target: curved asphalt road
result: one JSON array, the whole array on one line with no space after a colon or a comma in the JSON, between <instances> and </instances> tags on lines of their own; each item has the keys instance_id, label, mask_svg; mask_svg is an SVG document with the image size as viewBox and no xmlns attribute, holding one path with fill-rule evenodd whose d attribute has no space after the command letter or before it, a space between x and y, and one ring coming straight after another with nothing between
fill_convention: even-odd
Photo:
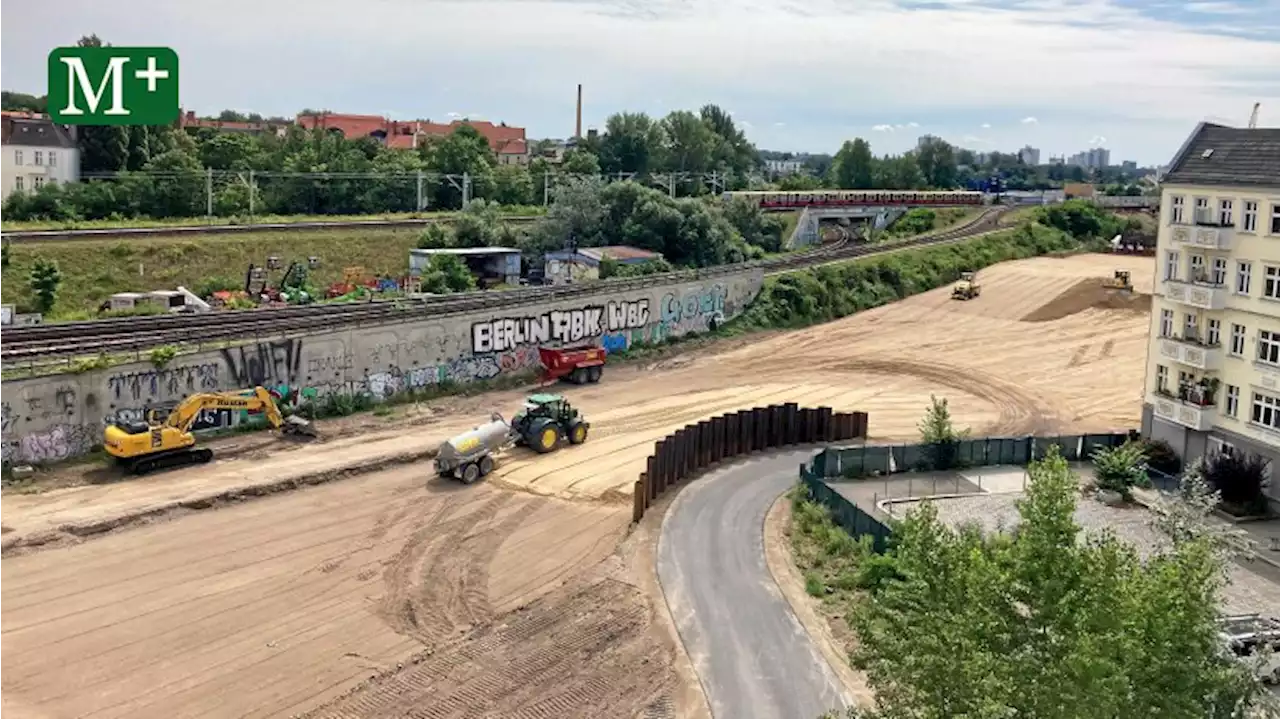
<instances>
[{"instance_id":1,"label":"curved asphalt road","mask_svg":"<svg viewBox=\"0 0 1280 719\"><path fill-rule=\"evenodd\" d=\"M766 564L763 543L763 523L770 505L797 481L799 464L814 455L812 448L746 460L702 477L680 492L664 520L658 546L657 571L670 610L716 719L811 719L828 710L851 705L836 676L809 637L778 588Z\"/></svg>"}]
</instances>

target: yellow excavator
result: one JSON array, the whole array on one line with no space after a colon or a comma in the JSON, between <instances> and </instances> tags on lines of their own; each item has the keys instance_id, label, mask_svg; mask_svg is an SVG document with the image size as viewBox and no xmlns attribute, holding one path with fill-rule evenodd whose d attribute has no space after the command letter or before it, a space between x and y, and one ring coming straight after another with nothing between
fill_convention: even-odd
<instances>
[{"instance_id":1,"label":"yellow excavator","mask_svg":"<svg viewBox=\"0 0 1280 719\"><path fill-rule=\"evenodd\" d=\"M1133 292L1134 288L1131 279L1131 273L1128 271L1116 270L1112 278L1108 280L1104 280L1104 286L1110 289L1120 290L1126 292Z\"/></svg>"},{"instance_id":2,"label":"yellow excavator","mask_svg":"<svg viewBox=\"0 0 1280 719\"><path fill-rule=\"evenodd\" d=\"M951 298L955 300L961 300L965 301L979 297L981 289L975 278L975 273L971 272L962 272L959 280L953 288Z\"/></svg>"},{"instance_id":3,"label":"yellow excavator","mask_svg":"<svg viewBox=\"0 0 1280 719\"><path fill-rule=\"evenodd\" d=\"M175 407L163 422L152 412L146 421L114 420L104 428L104 448L128 472L139 475L155 470L208 462L213 458L212 450L196 447L191 428L203 410L230 410L261 411L272 428L288 435L315 437L316 433L310 422L297 416L284 417L270 392L260 386L247 391L193 394Z\"/></svg>"}]
</instances>

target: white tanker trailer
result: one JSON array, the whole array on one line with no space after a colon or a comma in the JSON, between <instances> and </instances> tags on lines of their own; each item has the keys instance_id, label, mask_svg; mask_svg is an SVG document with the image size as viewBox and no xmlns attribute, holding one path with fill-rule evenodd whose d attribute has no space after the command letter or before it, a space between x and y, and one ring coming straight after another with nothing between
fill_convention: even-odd
<instances>
[{"instance_id":1,"label":"white tanker trailer","mask_svg":"<svg viewBox=\"0 0 1280 719\"><path fill-rule=\"evenodd\" d=\"M466 484L470 484L491 472L495 465L494 454L514 444L519 436L500 414L494 412L490 422L451 438L440 446L435 461L436 472L441 476L455 478Z\"/></svg>"}]
</instances>

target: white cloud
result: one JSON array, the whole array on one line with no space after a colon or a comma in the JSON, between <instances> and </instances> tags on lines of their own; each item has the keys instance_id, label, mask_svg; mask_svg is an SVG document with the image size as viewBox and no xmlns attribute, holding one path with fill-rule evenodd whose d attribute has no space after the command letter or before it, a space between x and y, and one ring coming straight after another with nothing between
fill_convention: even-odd
<instances>
[{"instance_id":1,"label":"white cloud","mask_svg":"<svg viewBox=\"0 0 1280 719\"><path fill-rule=\"evenodd\" d=\"M912 121L913 122L909 122L905 125L909 128L917 128L921 126L916 122Z\"/></svg>"},{"instance_id":2,"label":"white cloud","mask_svg":"<svg viewBox=\"0 0 1280 719\"><path fill-rule=\"evenodd\" d=\"M1033 116L1029 116L1023 118L1020 122L1026 125L1031 125L1038 124L1038 119Z\"/></svg>"},{"instance_id":3,"label":"white cloud","mask_svg":"<svg viewBox=\"0 0 1280 719\"><path fill-rule=\"evenodd\" d=\"M735 121L740 128L744 130L749 130L754 128L754 126L750 121L740 119Z\"/></svg>"},{"instance_id":4,"label":"white cloud","mask_svg":"<svg viewBox=\"0 0 1280 719\"><path fill-rule=\"evenodd\" d=\"M786 127L786 123L784 122L774 122L773 125L774 127L781 128Z\"/></svg>"},{"instance_id":5,"label":"white cloud","mask_svg":"<svg viewBox=\"0 0 1280 719\"><path fill-rule=\"evenodd\" d=\"M890 124L880 124L872 127L871 129L876 132L882 132L893 133L895 130L894 126Z\"/></svg>"},{"instance_id":6,"label":"white cloud","mask_svg":"<svg viewBox=\"0 0 1280 719\"><path fill-rule=\"evenodd\" d=\"M980 127L983 129L989 129L991 128L991 124L989 123L982 123Z\"/></svg>"},{"instance_id":7,"label":"white cloud","mask_svg":"<svg viewBox=\"0 0 1280 719\"><path fill-rule=\"evenodd\" d=\"M796 118L786 132L767 136L774 143L786 137L790 148L832 152L853 126L869 127L885 117L914 117L937 134L963 134L977 116L1053 118L1037 129L1036 144L1048 152L1076 151L1081 125L1107 134L1117 153L1147 161L1167 161L1208 107L1246 117L1253 101L1280 108L1280 42L1274 14L1201 14L1200 20L1229 21L1242 36L1225 37L1209 29L1142 14L1150 9L1121 0L1029 1L1001 6L953 0L939 9L903 10L891 0L812 0L802 6L758 0L533 0L383 1L376 6L393 12L354 13L339 0L310 0L306 14L284 0L224 0L212 15L198 4L147 0L65 0L60 3L10 3L0 45L6 89L40 93L46 84L48 50L76 39L65 18L117 45L148 45L161 39L183 56L182 103L202 113L234 106L268 114L291 114L306 106L365 113L392 103L410 116L439 117L447 107L484 106L490 118L526 126L532 136L562 136L573 124L575 83L584 83L584 123L602 125L607 114L628 108L658 113L714 102L757 118L784 107ZM883 137L877 152L908 149L912 132ZM260 71L265 66L294 68L287 83L274 82ZM850 71L847 38L859 37L858 64ZM1013 133L994 137L999 145L1015 147L1028 140ZM1200 9L1243 2L1191 0ZM644 104L658 88L665 94L660 108ZM449 67L447 81L422 69ZM759 53L765 43L786 52Z\"/></svg>"},{"instance_id":8,"label":"white cloud","mask_svg":"<svg viewBox=\"0 0 1280 719\"><path fill-rule=\"evenodd\" d=\"M1095 135L1090 139L1088 144L1091 146L1100 146L1106 144L1107 138L1100 135Z\"/></svg>"}]
</instances>

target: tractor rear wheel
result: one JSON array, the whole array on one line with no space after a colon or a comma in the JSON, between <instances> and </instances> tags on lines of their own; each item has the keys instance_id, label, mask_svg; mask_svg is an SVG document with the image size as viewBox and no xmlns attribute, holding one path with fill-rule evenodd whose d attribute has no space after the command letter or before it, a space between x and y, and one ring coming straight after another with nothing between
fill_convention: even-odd
<instances>
[{"instance_id":1,"label":"tractor rear wheel","mask_svg":"<svg viewBox=\"0 0 1280 719\"><path fill-rule=\"evenodd\" d=\"M561 434L559 426L554 422L549 420L545 420L534 425L527 443L538 453L549 453L558 448L561 440Z\"/></svg>"},{"instance_id":2,"label":"tractor rear wheel","mask_svg":"<svg viewBox=\"0 0 1280 719\"><path fill-rule=\"evenodd\" d=\"M571 444L580 445L586 441L588 434L588 428L585 423L579 422L574 424L570 427L568 437Z\"/></svg>"}]
</instances>

